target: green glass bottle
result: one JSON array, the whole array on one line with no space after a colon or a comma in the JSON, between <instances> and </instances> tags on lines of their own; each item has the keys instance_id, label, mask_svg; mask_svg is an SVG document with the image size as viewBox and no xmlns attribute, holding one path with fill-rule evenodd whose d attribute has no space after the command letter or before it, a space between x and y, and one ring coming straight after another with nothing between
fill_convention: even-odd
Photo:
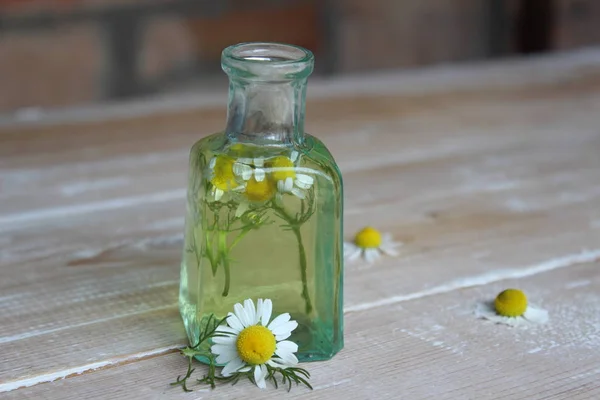
<instances>
[{"instance_id":1,"label":"green glass bottle","mask_svg":"<svg viewBox=\"0 0 600 400\"><path fill-rule=\"evenodd\" d=\"M274 306L273 315L289 312L299 325L290 339L299 345L297 356L302 361L329 359L343 347L343 250L342 231L343 199L341 174L333 158L322 142L304 132L306 82L313 68L314 59L311 51L295 46L271 43L247 43L229 47L222 52L222 68L229 75L230 87L226 130L198 141L191 149L184 250L181 268L180 309L190 342L195 345L211 314L220 319L245 299L271 298Z\"/></svg>"}]
</instances>

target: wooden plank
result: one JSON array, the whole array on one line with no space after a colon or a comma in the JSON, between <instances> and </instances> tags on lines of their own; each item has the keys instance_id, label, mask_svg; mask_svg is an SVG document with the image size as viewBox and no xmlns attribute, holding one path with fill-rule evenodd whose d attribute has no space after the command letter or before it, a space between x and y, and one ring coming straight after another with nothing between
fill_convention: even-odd
<instances>
[{"instance_id":1,"label":"wooden plank","mask_svg":"<svg viewBox=\"0 0 600 400\"><path fill-rule=\"evenodd\" d=\"M480 93L467 95L423 96L406 100L399 96L384 97L376 101L369 97L343 101L322 101L318 104L331 113L317 115L315 132L325 131L323 136L338 157L341 167L345 169L368 166L374 162L392 162L399 157L408 162L440 156L439 152L460 155L463 150L471 150L468 155L492 149L494 145L516 146L527 140L532 141L549 135L542 128L528 133L528 139L515 135L507 135L508 130L530 128L519 124L520 119L527 124L527 118L551 118L555 140L561 140L561 129L570 129L563 121L575 112L583 119L578 125L589 130L595 122L592 113L598 109L595 78L576 84L578 98L567 108L552 97L569 95L562 84L544 90L527 88L489 98ZM150 118L145 121L127 121L121 125L113 123L70 127L53 127L28 133L29 141L25 141L21 132L7 133L1 152L3 165L10 166L3 175L2 196L5 200L3 210L11 211L55 204L67 205L88 199L93 200L115 196L110 191L84 190L86 181L97 179L98 183L90 182L91 189L114 188L119 195L125 185L134 194L184 187L188 147L199 137L191 127L200 123L191 115L177 115L170 118ZM207 122L206 131L216 130L222 115L211 110L197 113L197 118ZM368 153L355 144L357 140L369 141ZM380 148L391 136L398 147ZM504 112L510 112L515 122L504 124ZM482 137L479 131L484 120L490 133ZM30 190L44 190L46 196L29 196ZM370 142L366 133L378 131L382 133ZM32 166L48 166L44 171L32 170ZM505 107L507 102L514 104L501 112L498 107ZM352 119L342 118L345 112L351 112ZM401 137L395 137L394 132L407 132ZM41 159L38 152L43 150L48 153ZM49 141L48 137L63 138ZM432 120L432 111L438 116Z\"/></svg>"},{"instance_id":2,"label":"wooden plank","mask_svg":"<svg viewBox=\"0 0 600 400\"><path fill-rule=\"evenodd\" d=\"M56 225L40 228L36 236L30 236L29 246L38 238L38 248L27 248L11 256L17 260L27 259L24 253L51 248L59 252L20 267L3 270L3 293L16 301L7 300L9 315L4 315L2 349L11 361L25 352L36 352L34 343L52 343L46 358L27 370L13 369L9 363L3 372L5 379L22 380L32 376L53 373L56 364L70 368L86 365L91 354L105 354L113 358L151 351L158 345L175 347L185 341L175 308L178 264L181 243L180 229L168 229L172 234L156 238L147 237L146 225L156 222L151 219L134 222L139 216L127 209L117 213L110 211L79 219L70 219L66 227L57 229ZM597 250L579 254L581 246L598 244L598 232L589 227L589 218L597 212L594 199L585 202L576 210L569 210L571 203L550 209L555 213L544 218L519 212L512 218L506 215L486 216L486 210L474 210L471 201L459 192L457 198L445 195L433 202L439 212L433 222L427 218L400 220L392 230L401 237L411 237L417 246L408 243L404 258L397 260L390 259L373 268L348 265L347 289L347 308L351 310L377 307L400 298L412 298L422 292L439 293L463 287L467 278L485 282L546 269L563 267L600 256ZM160 340L140 340L125 346L114 347L114 337L103 336L101 326L122 326L118 334L125 338L137 335L139 328L156 336L153 325L157 310L171 311L163 317L169 322ZM132 218L133 229L111 236L107 246L107 235L119 222L128 225L128 218ZM377 208L384 213L394 208L402 210L403 199L398 199ZM80 345L66 355L64 349L73 346L74 336L87 343L93 337L93 348ZM78 232L89 224L95 227L95 235L79 237ZM163 204L144 208L144 214L159 215ZM381 226L386 226L385 215L372 214ZM548 257L559 257L558 261L538 258L540 253ZM178 209L169 207L169 212L175 220ZM520 269L518 263L532 263L525 269ZM438 168L444 180L447 168ZM127 323L134 316L139 323ZM13 260L9 265L16 267L19 263ZM147 248L142 244L150 239Z\"/></svg>"},{"instance_id":3,"label":"wooden plank","mask_svg":"<svg viewBox=\"0 0 600 400\"><path fill-rule=\"evenodd\" d=\"M451 399L464 398L529 400L554 398L591 399L600 397L600 329L597 312L600 301L600 264L595 262L519 280L505 280L486 285L439 295L428 296L364 311L351 312L346 315L346 345L344 350L331 361L305 364L313 376L314 393L300 387L285 396L291 398L393 399L399 396L414 399ZM185 361L180 355L172 354L115 367L111 367L56 382L18 390L5 395L6 399L30 399L42 397L50 399L140 398L144 397L177 398L184 396L179 388L169 388L167 384L176 375L185 370ZM520 287L527 292L531 300L550 311L549 325L526 329L517 329L476 319L473 312L477 302L493 298L497 292L508 287ZM205 388L187 396L194 398L221 396L229 398L253 397L263 399L279 398L283 393L274 389L261 391L244 382L234 386L221 387L212 393ZM202 375L200 366L196 374Z\"/></svg>"},{"instance_id":4,"label":"wooden plank","mask_svg":"<svg viewBox=\"0 0 600 400\"><path fill-rule=\"evenodd\" d=\"M346 283L346 310L360 313L419 298L514 277L523 277L554 269L567 269L600 257L600 212L597 206L600 185L597 130L600 107L597 76L578 73L569 81L546 78L547 83L502 90L476 90L423 94L403 99L399 94L318 100L314 125L338 157L346 183L346 226L348 235L366 223L389 231L406 243L402 257L371 266L348 265ZM181 246L187 150L197 135L192 127L205 117L209 126L220 124L222 113L210 109L197 112L161 114L131 120L7 129L0 133L2 189L0 193L0 352L9 362L0 366L0 385L30 384L104 366L162 354L182 344L185 339L175 307ZM20 361L38 358L34 365ZM45 357L38 357L40 343Z\"/></svg>"}]
</instances>

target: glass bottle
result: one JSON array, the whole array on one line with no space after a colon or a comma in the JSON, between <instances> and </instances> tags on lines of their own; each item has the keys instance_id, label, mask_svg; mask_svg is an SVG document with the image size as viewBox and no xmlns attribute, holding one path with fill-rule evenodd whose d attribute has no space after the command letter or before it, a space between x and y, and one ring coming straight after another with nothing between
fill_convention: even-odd
<instances>
[{"instance_id":1,"label":"glass bottle","mask_svg":"<svg viewBox=\"0 0 600 400\"><path fill-rule=\"evenodd\" d=\"M220 319L245 299L269 298L273 300L273 315L288 312L299 325L290 339L300 345L297 355L300 361L328 360L343 347L343 252L342 229L343 199L341 175L333 157L321 141L304 132L305 100L307 78L312 71L314 60L311 51L295 46L272 43L245 43L226 48L222 54L222 67L229 77L229 96L226 130L198 141L191 149L184 250L181 268L180 309L190 342L195 344L211 315Z\"/></svg>"}]
</instances>

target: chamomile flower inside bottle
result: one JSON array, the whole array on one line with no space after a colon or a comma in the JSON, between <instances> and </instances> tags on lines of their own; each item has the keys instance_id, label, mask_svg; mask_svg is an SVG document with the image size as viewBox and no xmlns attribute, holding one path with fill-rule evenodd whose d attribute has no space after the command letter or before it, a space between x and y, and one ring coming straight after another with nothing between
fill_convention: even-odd
<instances>
[{"instance_id":1,"label":"chamomile flower inside bottle","mask_svg":"<svg viewBox=\"0 0 600 400\"><path fill-rule=\"evenodd\" d=\"M321 141L304 132L305 96L307 79L313 69L313 54L297 46L269 43L247 43L228 47L222 53L222 67L229 77L229 104L225 131L201 139L191 149L184 248L181 268L180 309L190 342L194 345L210 316L223 319L235 304L249 298L271 298L278 308L273 313L289 313L298 324L290 340L298 345L298 360L304 361L329 359L343 347L343 304L342 180L335 161Z\"/></svg>"}]
</instances>

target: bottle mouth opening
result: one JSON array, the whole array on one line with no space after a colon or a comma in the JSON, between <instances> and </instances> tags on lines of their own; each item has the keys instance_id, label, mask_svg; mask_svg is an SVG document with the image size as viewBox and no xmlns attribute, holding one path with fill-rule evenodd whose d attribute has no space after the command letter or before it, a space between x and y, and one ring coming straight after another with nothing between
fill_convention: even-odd
<instances>
[{"instance_id":1,"label":"bottle mouth opening","mask_svg":"<svg viewBox=\"0 0 600 400\"><path fill-rule=\"evenodd\" d=\"M254 78L260 80L281 80L305 78L312 73L314 62L314 57L311 51L298 46L280 43L258 42L243 43L230 46L223 50L221 60L223 70L229 75L244 78Z\"/></svg>"}]
</instances>

